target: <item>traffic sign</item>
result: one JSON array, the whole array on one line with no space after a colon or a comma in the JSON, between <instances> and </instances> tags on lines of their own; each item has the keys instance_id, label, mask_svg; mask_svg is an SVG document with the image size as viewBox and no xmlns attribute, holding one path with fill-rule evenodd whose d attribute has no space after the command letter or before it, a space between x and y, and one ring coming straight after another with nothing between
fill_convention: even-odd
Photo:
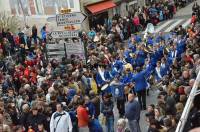
<instances>
[{"instance_id":1,"label":"traffic sign","mask_svg":"<svg viewBox=\"0 0 200 132\"><path fill-rule=\"evenodd\" d=\"M76 12L78 13L74 13L60 14L56 15L56 18L57 26L64 26L70 24L80 24L86 19L86 15L80 12Z\"/></svg>"},{"instance_id":2,"label":"traffic sign","mask_svg":"<svg viewBox=\"0 0 200 132\"><path fill-rule=\"evenodd\" d=\"M85 54L83 44L81 41L81 39L77 39L73 41L71 40L69 41L61 40L58 42L53 43L49 44L48 43L46 44L47 54L47 58L52 59L54 59L61 60L61 58L66 56L66 54L69 58L73 53L73 55L77 55L78 56L82 59L85 60Z\"/></svg>"},{"instance_id":3,"label":"traffic sign","mask_svg":"<svg viewBox=\"0 0 200 132\"><path fill-rule=\"evenodd\" d=\"M51 36L49 37L56 38L75 38L79 37L79 31L75 30L76 31L54 31L49 34Z\"/></svg>"}]
</instances>

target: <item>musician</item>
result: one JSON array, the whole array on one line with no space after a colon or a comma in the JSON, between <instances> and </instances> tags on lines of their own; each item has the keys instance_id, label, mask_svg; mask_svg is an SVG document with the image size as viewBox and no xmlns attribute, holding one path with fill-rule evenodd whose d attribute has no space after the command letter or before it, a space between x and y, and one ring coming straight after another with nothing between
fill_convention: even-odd
<instances>
[{"instance_id":1,"label":"musician","mask_svg":"<svg viewBox=\"0 0 200 132\"><path fill-rule=\"evenodd\" d=\"M161 44L156 44L155 47L154 51L155 50L156 57L157 55L157 60L160 60L163 56L163 52L164 48L159 45Z\"/></svg>"},{"instance_id":2,"label":"musician","mask_svg":"<svg viewBox=\"0 0 200 132\"><path fill-rule=\"evenodd\" d=\"M114 68L116 68L117 72L121 72L123 69L123 61L124 60L120 59L119 55L114 62L113 65Z\"/></svg>"},{"instance_id":3,"label":"musician","mask_svg":"<svg viewBox=\"0 0 200 132\"><path fill-rule=\"evenodd\" d=\"M136 50L136 46L135 43L136 43L134 38L133 37L129 39L131 40L128 41L128 47L132 52L133 54Z\"/></svg>"},{"instance_id":4,"label":"musician","mask_svg":"<svg viewBox=\"0 0 200 132\"><path fill-rule=\"evenodd\" d=\"M131 53L131 49L125 49L124 53L124 57L126 61L126 62L131 63L131 59L132 59L130 55Z\"/></svg>"},{"instance_id":5,"label":"musician","mask_svg":"<svg viewBox=\"0 0 200 132\"><path fill-rule=\"evenodd\" d=\"M136 54L131 53L131 60L130 64L132 65L133 69L135 69L137 65L136 62Z\"/></svg>"},{"instance_id":6,"label":"musician","mask_svg":"<svg viewBox=\"0 0 200 132\"><path fill-rule=\"evenodd\" d=\"M145 64L145 60L147 56L146 55L142 46L139 46L137 51L136 52L136 63L138 67L143 66Z\"/></svg>"},{"instance_id":7,"label":"musician","mask_svg":"<svg viewBox=\"0 0 200 132\"><path fill-rule=\"evenodd\" d=\"M161 60L161 73L162 77L168 74L170 70L170 66L167 61L165 57L164 56Z\"/></svg>"},{"instance_id":8,"label":"musician","mask_svg":"<svg viewBox=\"0 0 200 132\"><path fill-rule=\"evenodd\" d=\"M153 46L154 42L152 35L151 37L150 35L147 39L147 45L150 46L148 45Z\"/></svg>"},{"instance_id":9,"label":"musician","mask_svg":"<svg viewBox=\"0 0 200 132\"><path fill-rule=\"evenodd\" d=\"M157 82L161 81L162 77L161 72L160 62L157 62L157 65L155 69L155 76L156 82Z\"/></svg>"},{"instance_id":10,"label":"musician","mask_svg":"<svg viewBox=\"0 0 200 132\"><path fill-rule=\"evenodd\" d=\"M105 68L104 75L105 79L108 81L112 80L113 78L113 77L110 72L108 68ZM105 65L105 67L106 67L106 66Z\"/></svg>"},{"instance_id":11,"label":"musician","mask_svg":"<svg viewBox=\"0 0 200 132\"><path fill-rule=\"evenodd\" d=\"M150 54L150 62L153 67L156 67L156 64L159 59L160 59L159 54L159 53L154 46L153 53Z\"/></svg>"},{"instance_id":12,"label":"musician","mask_svg":"<svg viewBox=\"0 0 200 132\"><path fill-rule=\"evenodd\" d=\"M110 75L112 78L117 76L119 73L116 67L112 66L111 68Z\"/></svg>"},{"instance_id":13,"label":"musician","mask_svg":"<svg viewBox=\"0 0 200 132\"><path fill-rule=\"evenodd\" d=\"M145 70L143 70L139 67L136 68L137 73L136 74L132 76L132 80L135 84L134 89L137 94L138 98L141 108L142 109L146 110L146 94L147 82L146 75L149 74L147 73L152 71L152 66L147 67Z\"/></svg>"},{"instance_id":14,"label":"musician","mask_svg":"<svg viewBox=\"0 0 200 132\"><path fill-rule=\"evenodd\" d=\"M158 50L161 58L162 57L164 56L164 51L163 53L164 49L164 44L163 43L165 42L161 41L162 42L158 43Z\"/></svg>"},{"instance_id":15,"label":"musician","mask_svg":"<svg viewBox=\"0 0 200 132\"><path fill-rule=\"evenodd\" d=\"M142 39L140 35L135 35L134 38L136 42L137 43L143 42L142 41Z\"/></svg>"},{"instance_id":16,"label":"musician","mask_svg":"<svg viewBox=\"0 0 200 132\"><path fill-rule=\"evenodd\" d=\"M168 56L170 60L170 64L172 64L175 60L177 58L178 52L176 49L176 46L174 45L172 45L169 53Z\"/></svg>"},{"instance_id":17,"label":"musician","mask_svg":"<svg viewBox=\"0 0 200 132\"><path fill-rule=\"evenodd\" d=\"M162 57L162 64L159 60L157 63L157 65L155 69L155 74L156 72L155 77L157 82L160 82L165 74L166 76L168 72L168 70L169 68L167 64L165 64L165 61Z\"/></svg>"},{"instance_id":18,"label":"musician","mask_svg":"<svg viewBox=\"0 0 200 132\"><path fill-rule=\"evenodd\" d=\"M164 37L162 32L159 32L158 36L155 38L155 42L158 43L159 43L163 40L165 40L165 37Z\"/></svg>"},{"instance_id":19,"label":"musician","mask_svg":"<svg viewBox=\"0 0 200 132\"><path fill-rule=\"evenodd\" d=\"M96 74L96 79L95 79L97 83L97 85L99 88L106 83L106 80L104 76L104 69L102 67L98 67L98 72Z\"/></svg>"},{"instance_id":20,"label":"musician","mask_svg":"<svg viewBox=\"0 0 200 132\"><path fill-rule=\"evenodd\" d=\"M110 86L112 86L113 95L116 99L117 103L117 107L119 112L120 119L121 118L124 116L125 111L124 107L125 109L125 99L124 88L124 84L120 82L120 77L118 76L119 77L115 77L113 81L111 82Z\"/></svg>"},{"instance_id":21,"label":"musician","mask_svg":"<svg viewBox=\"0 0 200 132\"><path fill-rule=\"evenodd\" d=\"M131 90L133 90L133 85L132 80L133 73L129 70L131 69L126 69L123 73L123 74L120 79L120 81L124 86L124 93L127 99L129 92L130 94ZM135 91L131 91L133 92Z\"/></svg>"},{"instance_id":22,"label":"musician","mask_svg":"<svg viewBox=\"0 0 200 132\"><path fill-rule=\"evenodd\" d=\"M177 49L179 54L185 53L184 52L186 49L186 39L182 38L181 37L179 41L178 39L177 45Z\"/></svg>"}]
</instances>

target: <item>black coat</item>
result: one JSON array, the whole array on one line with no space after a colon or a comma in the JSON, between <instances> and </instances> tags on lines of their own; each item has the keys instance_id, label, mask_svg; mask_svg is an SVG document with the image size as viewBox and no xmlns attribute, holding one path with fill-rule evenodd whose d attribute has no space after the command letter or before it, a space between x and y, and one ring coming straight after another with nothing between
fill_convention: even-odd
<instances>
[{"instance_id":1,"label":"black coat","mask_svg":"<svg viewBox=\"0 0 200 132\"><path fill-rule=\"evenodd\" d=\"M28 129L28 124L26 123L29 115L29 113L22 113L22 114L19 119L19 124L25 127L25 131L29 130Z\"/></svg>"},{"instance_id":2,"label":"black coat","mask_svg":"<svg viewBox=\"0 0 200 132\"><path fill-rule=\"evenodd\" d=\"M27 123L26 123L28 127L31 126L34 131L38 131L38 124L43 124L46 130L47 130L48 126L47 120L45 119L47 119L45 115L37 113L39 114L35 115L33 115L32 113L28 115L27 119Z\"/></svg>"},{"instance_id":3,"label":"black coat","mask_svg":"<svg viewBox=\"0 0 200 132\"><path fill-rule=\"evenodd\" d=\"M37 28L36 27L32 27L32 37L37 37Z\"/></svg>"}]
</instances>

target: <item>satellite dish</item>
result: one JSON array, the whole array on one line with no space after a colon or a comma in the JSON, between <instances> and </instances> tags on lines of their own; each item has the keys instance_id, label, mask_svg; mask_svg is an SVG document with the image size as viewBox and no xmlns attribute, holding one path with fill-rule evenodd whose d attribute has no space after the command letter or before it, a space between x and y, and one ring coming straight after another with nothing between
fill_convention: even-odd
<instances>
[{"instance_id":1,"label":"satellite dish","mask_svg":"<svg viewBox=\"0 0 200 132\"><path fill-rule=\"evenodd\" d=\"M154 33L155 31L154 25L152 23L148 23L147 26L146 31L145 29L145 33Z\"/></svg>"}]
</instances>

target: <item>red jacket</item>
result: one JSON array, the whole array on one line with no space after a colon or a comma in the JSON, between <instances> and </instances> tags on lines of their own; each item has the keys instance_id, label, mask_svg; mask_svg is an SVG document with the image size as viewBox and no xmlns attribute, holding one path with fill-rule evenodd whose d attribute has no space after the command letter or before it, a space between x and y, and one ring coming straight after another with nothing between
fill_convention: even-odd
<instances>
[{"instance_id":1,"label":"red jacket","mask_svg":"<svg viewBox=\"0 0 200 132\"><path fill-rule=\"evenodd\" d=\"M24 75L28 80L30 73L30 71L28 67L24 70Z\"/></svg>"},{"instance_id":2,"label":"red jacket","mask_svg":"<svg viewBox=\"0 0 200 132\"><path fill-rule=\"evenodd\" d=\"M196 19L197 19L195 15L193 15L191 19L191 23L196 23Z\"/></svg>"},{"instance_id":3,"label":"red jacket","mask_svg":"<svg viewBox=\"0 0 200 132\"><path fill-rule=\"evenodd\" d=\"M82 106L80 106L77 108L77 112L78 124L79 127L84 127L88 126L89 120L89 115L87 109Z\"/></svg>"},{"instance_id":4,"label":"red jacket","mask_svg":"<svg viewBox=\"0 0 200 132\"><path fill-rule=\"evenodd\" d=\"M137 16L133 18L133 24L136 26L140 25L140 21L138 16Z\"/></svg>"}]
</instances>

